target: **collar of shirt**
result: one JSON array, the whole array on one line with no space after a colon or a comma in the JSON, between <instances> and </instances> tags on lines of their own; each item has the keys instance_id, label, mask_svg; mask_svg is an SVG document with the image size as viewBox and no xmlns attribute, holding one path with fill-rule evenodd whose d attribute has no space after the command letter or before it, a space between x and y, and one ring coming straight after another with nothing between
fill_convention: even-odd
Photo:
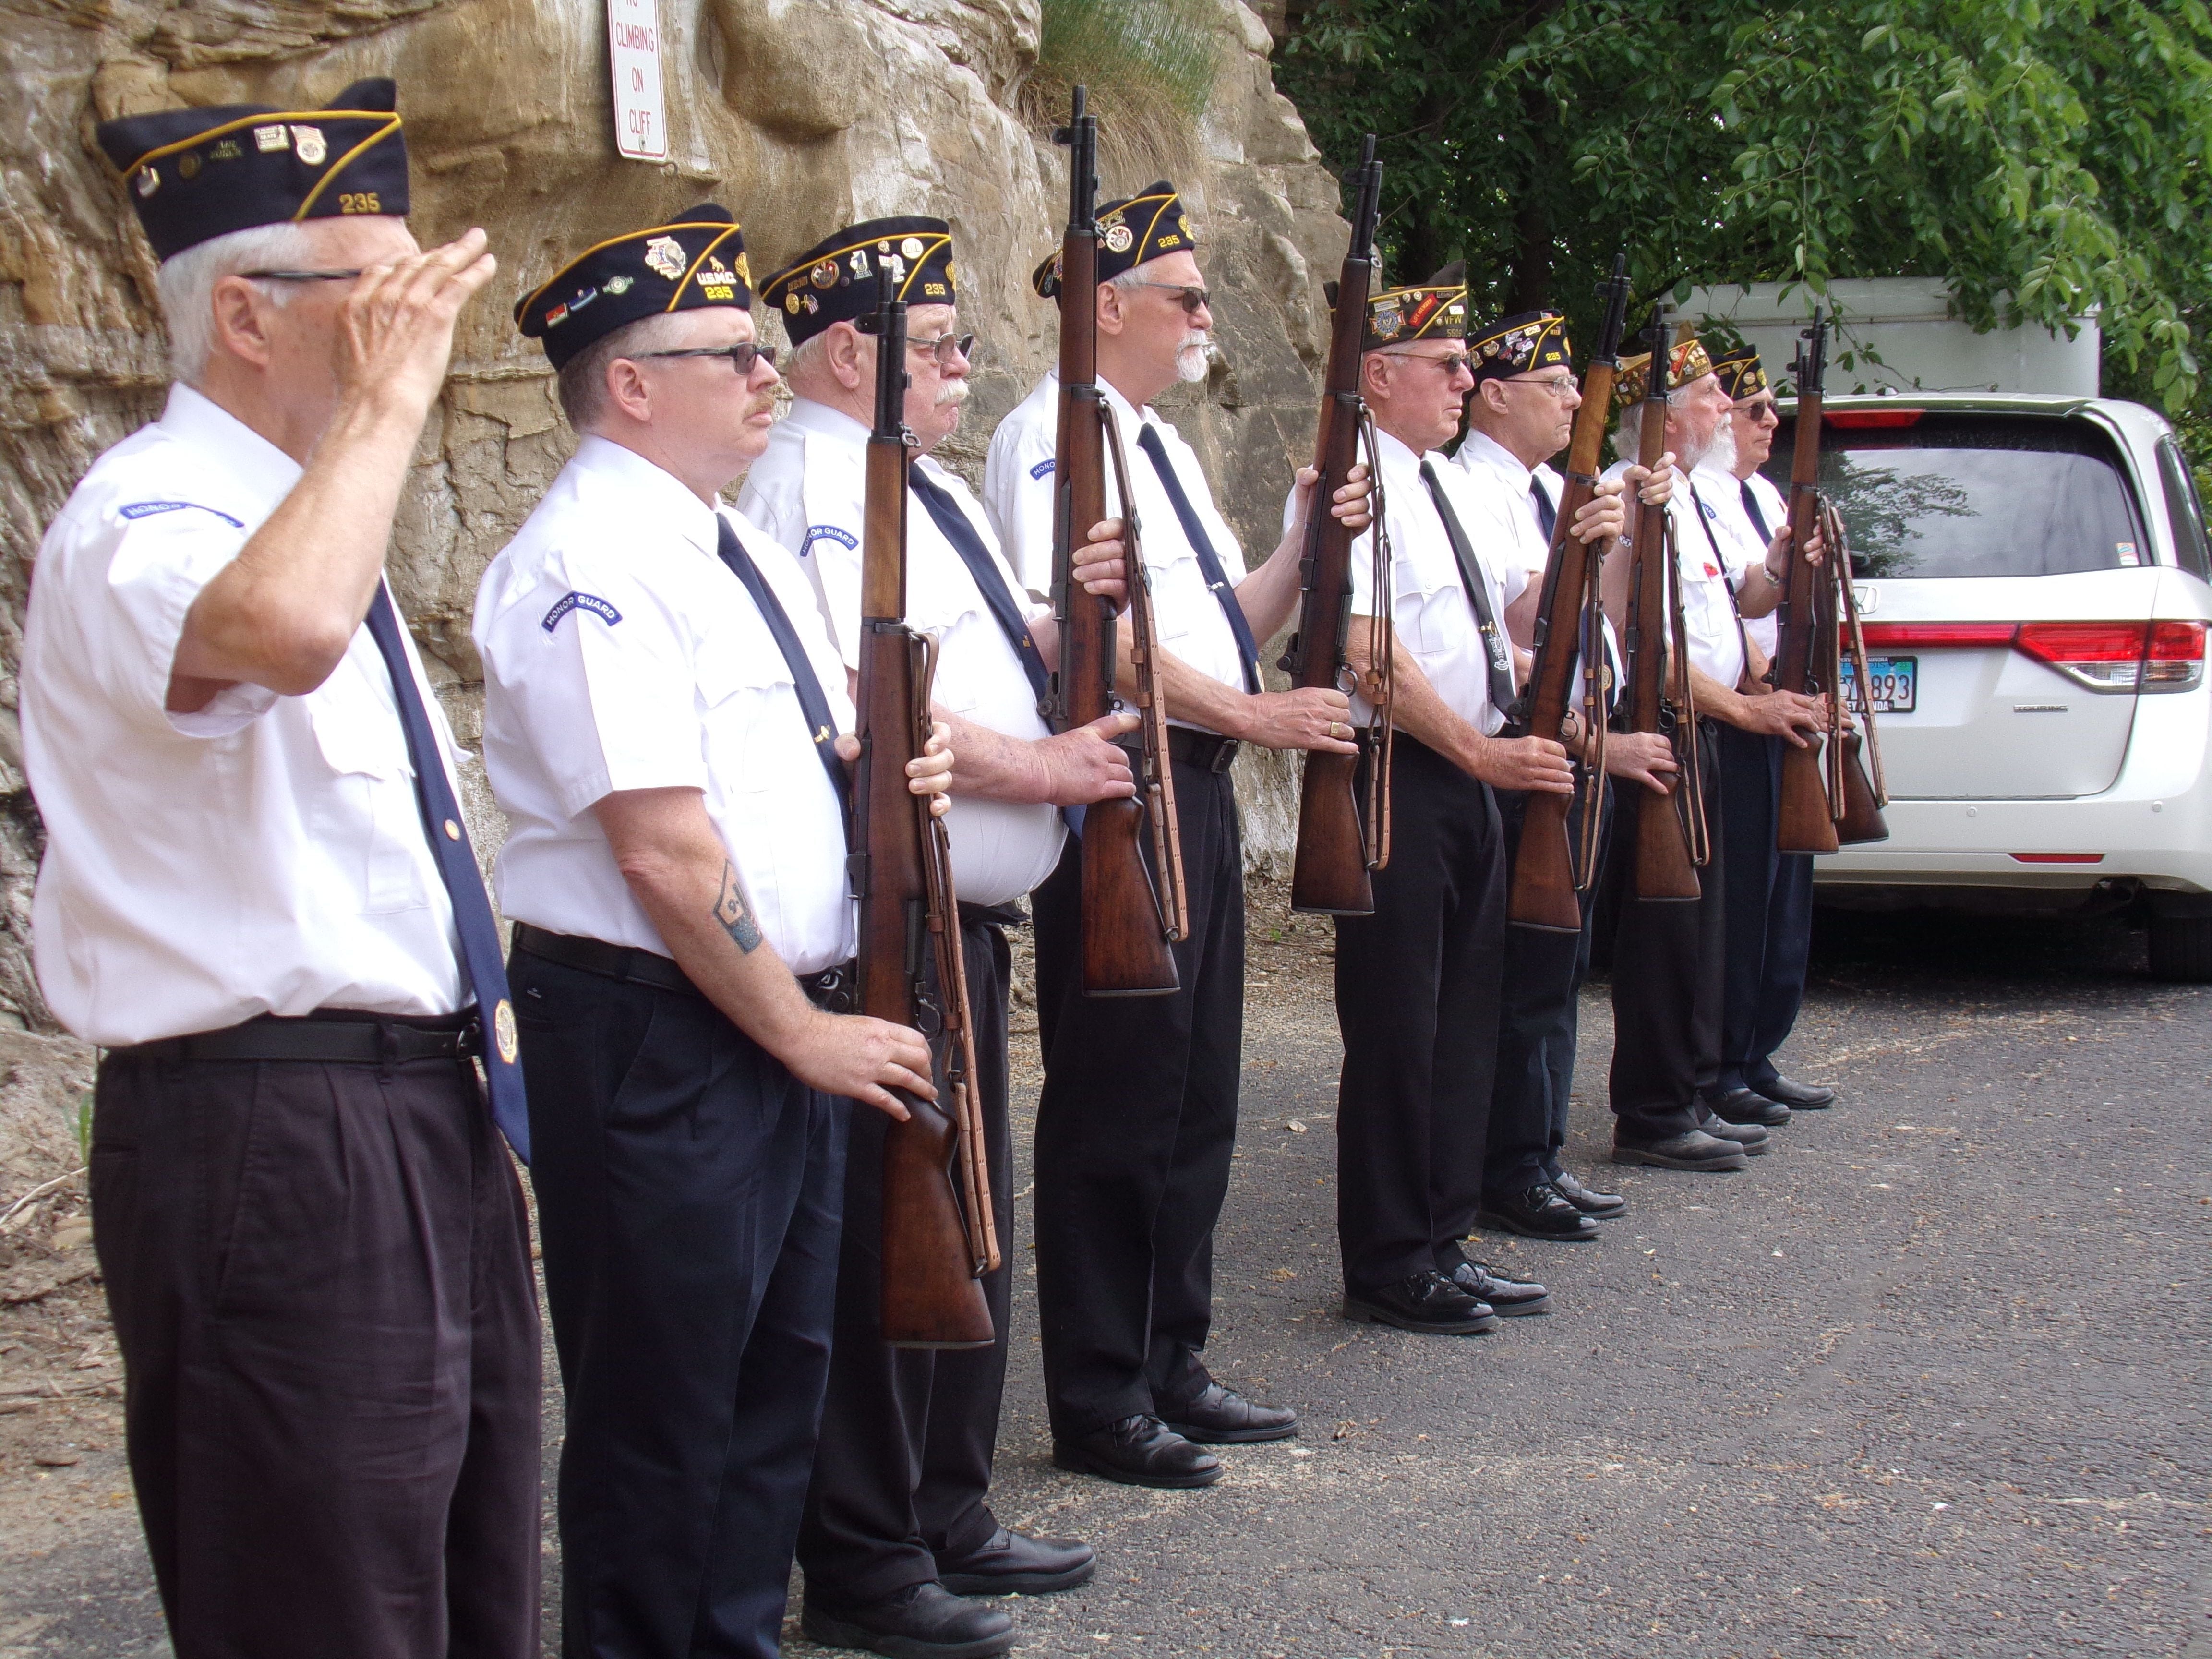
<instances>
[{"instance_id":1,"label":"collar of shirt","mask_svg":"<svg viewBox=\"0 0 2212 1659\"><path fill-rule=\"evenodd\" d=\"M805 432L843 443L863 451L872 436L870 427L847 413L812 399L795 398L784 418L793 426Z\"/></svg>"},{"instance_id":2,"label":"collar of shirt","mask_svg":"<svg viewBox=\"0 0 2212 1659\"><path fill-rule=\"evenodd\" d=\"M1486 433L1469 428L1457 458L1467 466L1485 465L1497 470L1516 489L1525 495L1534 471Z\"/></svg>"},{"instance_id":3,"label":"collar of shirt","mask_svg":"<svg viewBox=\"0 0 2212 1659\"><path fill-rule=\"evenodd\" d=\"M718 551L717 512L663 467L622 445L594 434L583 436L569 465L595 485L602 483L625 495L641 522L650 521L657 531L672 533L712 556Z\"/></svg>"},{"instance_id":4,"label":"collar of shirt","mask_svg":"<svg viewBox=\"0 0 2212 1659\"><path fill-rule=\"evenodd\" d=\"M228 471L272 512L296 483L303 471L299 463L242 421L198 391L180 381L172 385L160 425L165 433L200 451Z\"/></svg>"}]
</instances>

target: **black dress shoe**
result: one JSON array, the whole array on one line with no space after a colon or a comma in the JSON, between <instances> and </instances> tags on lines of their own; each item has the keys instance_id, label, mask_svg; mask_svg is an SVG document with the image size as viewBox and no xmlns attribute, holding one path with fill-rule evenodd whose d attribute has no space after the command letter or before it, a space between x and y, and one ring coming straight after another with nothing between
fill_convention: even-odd
<instances>
[{"instance_id":1,"label":"black dress shoe","mask_svg":"<svg viewBox=\"0 0 2212 1659\"><path fill-rule=\"evenodd\" d=\"M1549 1313L1552 1301L1545 1286L1536 1282L1516 1280L1500 1274L1485 1264L1462 1261L1449 1276L1451 1281L1479 1302L1486 1302L1503 1317Z\"/></svg>"},{"instance_id":2,"label":"black dress shoe","mask_svg":"<svg viewBox=\"0 0 2212 1659\"><path fill-rule=\"evenodd\" d=\"M1747 1087L1701 1095L1698 1103L1723 1121L1773 1127L1788 1124L1790 1115L1790 1108Z\"/></svg>"},{"instance_id":3,"label":"black dress shoe","mask_svg":"<svg viewBox=\"0 0 2212 1659\"><path fill-rule=\"evenodd\" d=\"M1620 1194L1594 1191L1571 1174L1562 1171L1549 1177L1553 1189L1585 1214L1601 1221L1615 1218L1625 1213L1628 1206L1626 1199Z\"/></svg>"},{"instance_id":4,"label":"black dress shoe","mask_svg":"<svg viewBox=\"0 0 2212 1659\"><path fill-rule=\"evenodd\" d=\"M1724 1171L1747 1168L1747 1157L1743 1148L1732 1140L1720 1139L1694 1129L1683 1134L1654 1139L1634 1139L1617 1133L1612 1158L1618 1164L1697 1171Z\"/></svg>"},{"instance_id":5,"label":"black dress shoe","mask_svg":"<svg viewBox=\"0 0 2212 1659\"><path fill-rule=\"evenodd\" d=\"M1250 1443L1291 1437L1297 1433L1297 1414L1294 1410L1255 1402L1210 1378L1200 1392L1182 1401L1158 1401L1158 1413L1167 1427L1188 1440L1201 1444Z\"/></svg>"},{"instance_id":6,"label":"black dress shoe","mask_svg":"<svg viewBox=\"0 0 2212 1659\"><path fill-rule=\"evenodd\" d=\"M933 1581L911 1585L881 1601L850 1607L832 1607L817 1601L810 1586L801 1613L801 1630L809 1639L824 1646L870 1651L896 1659L989 1659L1008 1652L1016 1638L1013 1620L1000 1609L960 1599Z\"/></svg>"},{"instance_id":7,"label":"black dress shoe","mask_svg":"<svg viewBox=\"0 0 2212 1659\"><path fill-rule=\"evenodd\" d=\"M1733 1123L1716 1115L1699 1101L1696 1115L1698 1130L1714 1139L1735 1142L1747 1155L1762 1155L1769 1151L1770 1131L1757 1123Z\"/></svg>"},{"instance_id":8,"label":"black dress shoe","mask_svg":"<svg viewBox=\"0 0 2212 1659\"><path fill-rule=\"evenodd\" d=\"M1778 1074L1771 1080L1757 1087L1757 1093L1795 1109L1823 1109L1831 1107L1836 1099L1835 1091L1826 1087L1799 1083Z\"/></svg>"},{"instance_id":9,"label":"black dress shoe","mask_svg":"<svg viewBox=\"0 0 2212 1659\"><path fill-rule=\"evenodd\" d=\"M1344 1316L1421 1334L1479 1334L1497 1328L1497 1313L1489 1304L1468 1294L1463 1288L1432 1269L1387 1286L1357 1292L1347 1288L1343 1303Z\"/></svg>"},{"instance_id":10,"label":"black dress shoe","mask_svg":"<svg viewBox=\"0 0 2212 1659\"><path fill-rule=\"evenodd\" d=\"M1184 1437L1167 1428L1158 1418L1140 1413L1081 1435L1054 1438L1054 1462L1059 1468L1129 1485L1170 1489L1188 1489L1212 1485L1224 1473L1218 1459Z\"/></svg>"},{"instance_id":11,"label":"black dress shoe","mask_svg":"<svg viewBox=\"0 0 2212 1659\"><path fill-rule=\"evenodd\" d=\"M936 1557L939 1582L948 1592L959 1596L1046 1594L1073 1588L1089 1581L1095 1573L1097 1559L1094 1547L1079 1540L1034 1538L1000 1528L981 1547L962 1555Z\"/></svg>"},{"instance_id":12,"label":"black dress shoe","mask_svg":"<svg viewBox=\"0 0 2212 1659\"><path fill-rule=\"evenodd\" d=\"M1595 1221L1556 1192L1549 1182L1543 1181L1516 1194L1484 1200L1476 1218L1479 1225L1498 1228L1532 1238L1554 1242L1578 1242L1596 1238L1599 1230Z\"/></svg>"}]
</instances>

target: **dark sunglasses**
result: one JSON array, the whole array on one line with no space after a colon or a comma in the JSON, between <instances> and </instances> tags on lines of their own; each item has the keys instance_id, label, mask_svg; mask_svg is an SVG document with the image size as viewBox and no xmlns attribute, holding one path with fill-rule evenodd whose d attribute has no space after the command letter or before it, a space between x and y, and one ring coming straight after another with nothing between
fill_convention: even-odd
<instances>
[{"instance_id":1,"label":"dark sunglasses","mask_svg":"<svg viewBox=\"0 0 2212 1659\"><path fill-rule=\"evenodd\" d=\"M723 347L675 349L638 354L642 358L726 358L740 376L750 375L757 362L764 362L773 367L777 356L777 347L743 342Z\"/></svg>"},{"instance_id":2,"label":"dark sunglasses","mask_svg":"<svg viewBox=\"0 0 2212 1659\"><path fill-rule=\"evenodd\" d=\"M247 279L297 283L349 280L358 278L365 273L362 269L318 270L259 270L240 273Z\"/></svg>"},{"instance_id":3,"label":"dark sunglasses","mask_svg":"<svg viewBox=\"0 0 2212 1659\"><path fill-rule=\"evenodd\" d=\"M1147 281L1142 283L1143 287L1176 293L1185 313L1193 316L1210 305L1210 290L1204 286L1164 283Z\"/></svg>"}]
</instances>

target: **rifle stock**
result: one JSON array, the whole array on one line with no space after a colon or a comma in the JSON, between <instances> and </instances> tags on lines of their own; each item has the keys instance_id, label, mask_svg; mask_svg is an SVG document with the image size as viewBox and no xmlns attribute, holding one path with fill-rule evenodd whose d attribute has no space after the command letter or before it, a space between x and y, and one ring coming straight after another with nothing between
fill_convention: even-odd
<instances>
[{"instance_id":1,"label":"rifle stock","mask_svg":"<svg viewBox=\"0 0 2212 1659\"><path fill-rule=\"evenodd\" d=\"M882 1158L881 1335L890 1346L938 1349L987 1346L994 1328L980 1279L999 1258L989 1218L971 1197L964 1212L951 1171L960 1158L962 1185L973 1185L962 1144L981 1151L971 1051L963 1047L968 1024L963 975L944 957L947 940L956 959L960 947L941 824L908 788L905 769L927 741L933 646L904 623L908 439L903 422L906 345L904 306L890 300L888 283L877 318L877 421L867 446L858 711L861 750L854 791L860 913L859 1001L860 1012L915 1028L934 1024L954 1039L943 1063L951 1109L901 1091L909 1120L888 1125ZM932 998L926 978L933 946L940 1007Z\"/></svg>"},{"instance_id":2,"label":"rifle stock","mask_svg":"<svg viewBox=\"0 0 2212 1659\"><path fill-rule=\"evenodd\" d=\"M1302 591L1297 627L1279 664L1297 686L1352 690L1346 652L1352 599L1351 555L1356 534L1328 511L1328 503L1358 459L1365 409L1359 388L1361 347L1374 270L1372 245L1378 217L1381 172L1374 135L1368 135L1356 175L1352 239L1340 272L1316 445L1314 489L1301 567ZM1375 910L1370 872L1387 865L1390 711L1386 702L1377 710L1367 746L1377 783L1364 823L1356 792L1359 757L1308 750L1304 758L1291 906L1302 913L1366 915ZM1389 653L1388 584L1376 582L1375 652L1378 674ZM1379 496L1374 502L1374 549L1385 546Z\"/></svg>"},{"instance_id":3,"label":"rifle stock","mask_svg":"<svg viewBox=\"0 0 2212 1659\"><path fill-rule=\"evenodd\" d=\"M1818 694L1815 658L1821 628L1814 568L1802 555L1820 525L1819 466L1820 451L1826 323L1817 307L1794 369L1797 396L1789 508L1791 544L1790 576L1777 620L1778 646L1772 681L1778 689L1805 695ZM1814 735L1804 747L1784 744L1776 843L1780 852L1819 854L1837 852L1840 847L1822 770L1823 738Z\"/></svg>"},{"instance_id":4,"label":"rifle stock","mask_svg":"<svg viewBox=\"0 0 2212 1659\"><path fill-rule=\"evenodd\" d=\"M1059 661L1045 712L1058 732L1089 723L1120 708L1114 689L1118 646L1115 611L1109 600L1085 592L1073 577L1074 557L1092 526L1106 518L1107 410L1097 380L1096 118L1085 112L1086 91L1076 88L1070 126L1055 136L1070 149L1070 216L1063 239L1060 280L1060 401L1054 472L1054 606L1059 626ZM1140 787L1138 797L1093 802L1085 809L1080 838L1082 969L1085 993L1094 996L1161 994L1177 990L1180 980L1169 945L1187 932L1187 908L1174 817L1172 775L1164 750L1164 711L1154 686L1149 586L1139 549L1133 502L1124 487L1125 548L1139 690ZM1164 896L1142 855L1149 817Z\"/></svg>"},{"instance_id":5,"label":"rifle stock","mask_svg":"<svg viewBox=\"0 0 2212 1659\"><path fill-rule=\"evenodd\" d=\"M1667 726L1665 686L1669 652L1683 653L1686 642L1674 634L1668 596L1676 556L1668 504L1645 504L1638 499L1632 550L1628 634L1624 642L1630 684L1631 729L1640 733L1660 734ZM1637 820L1636 894L1641 900L1692 901L1701 896L1701 884L1691 848L1682 799L1695 774L1685 764L1674 790L1665 797L1639 799ZM1640 406L1639 465L1653 468L1664 453L1666 398L1669 353L1666 331L1656 319L1647 337L1650 347L1645 398ZM1679 757L1684 735L1679 729L1671 734ZM1698 736L1692 727L1686 736L1693 747Z\"/></svg>"},{"instance_id":6,"label":"rifle stock","mask_svg":"<svg viewBox=\"0 0 2212 1659\"><path fill-rule=\"evenodd\" d=\"M1593 878L1603 797L1602 748L1606 705L1602 650L1592 653L1588 622L1599 592L1600 553L1567 532L1576 516L1595 493L1630 287L1622 255L1610 280L1598 289L1607 302L1597 347L1585 370L1582 404L1576 413L1569 447L1568 473L1557 512L1533 638L1533 662L1525 700L1528 734L1560 742L1570 706L1571 682L1578 653L1585 675L1584 726L1597 747L1585 762L1575 798L1534 792L1528 796L1509 891L1509 921L1547 931L1579 932L1582 918L1580 896ZM1584 815L1583 856L1579 860L1569 835L1569 815L1577 799Z\"/></svg>"}]
</instances>

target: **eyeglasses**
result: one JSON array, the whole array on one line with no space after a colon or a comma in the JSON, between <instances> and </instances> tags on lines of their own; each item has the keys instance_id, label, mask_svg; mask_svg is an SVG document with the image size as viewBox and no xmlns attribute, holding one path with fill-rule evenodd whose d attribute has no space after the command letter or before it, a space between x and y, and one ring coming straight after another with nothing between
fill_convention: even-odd
<instances>
[{"instance_id":1,"label":"eyeglasses","mask_svg":"<svg viewBox=\"0 0 2212 1659\"><path fill-rule=\"evenodd\" d=\"M1741 414L1756 425L1772 420L1778 424L1778 406L1771 393L1760 393L1747 401L1739 401L1735 404L1734 412Z\"/></svg>"},{"instance_id":2,"label":"eyeglasses","mask_svg":"<svg viewBox=\"0 0 2212 1659\"><path fill-rule=\"evenodd\" d=\"M358 278L365 273L362 269L316 270L258 270L239 273L248 279L298 283L346 281Z\"/></svg>"},{"instance_id":3,"label":"eyeglasses","mask_svg":"<svg viewBox=\"0 0 2212 1659\"><path fill-rule=\"evenodd\" d=\"M1449 378L1470 367L1473 358L1466 353L1453 353L1440 357L1410 350L1384 352L1381 355L1405 360L1429 363L1443 368Z\"/></svg>"},{"instance_id":4,"label":"eyeglasses","mask_svg":"<svg viewBox=\"0 0 2212 1659\"><path fill-rule=\"evenodd\" d=\"M908 339L908 349L927 351L933 355L940 368L950 368L956 357L965 359L971 356L976 337L973 332L955 337L950 333L929 339Z\"/></svg>"},{"instance_id":5,"label":"eyeglasses","mask_svg":"<svg viewBox=\"0 0 2212 1659\"><path fill-rule=\"evenodd\" d=\"M1557 400L1563 402L1580 389L1575 375L1569 374L1557 376L1506 376L1506 383L1528 386L1542 389Z\"/></svg>"},{"instance_id":6,"label":"eyeglasses","mask_svg":"<svg viewBox=\"0 0 2212 1659\"><path fill-rule=\"evenodd\" d=\"M1175 293L1179 296L1179 302L1187 314L1194 316L1210 305L1210 290L1203 286L1147 282L1139 284L1144 287Z\"/></svg>"},{"instance_id":7,"label":"eyeglasses","mask_svg":"<svg viewBox=\"0 0 2212 1659\"><path fill-rule=\"evenodd\" d=\"M642 358L725 358L740 376L749 376L757 361L774 366L777 354L776 347L748 342L740 342L725 347L683 349L639 354Z\"/></svg>"}]
</instances>

